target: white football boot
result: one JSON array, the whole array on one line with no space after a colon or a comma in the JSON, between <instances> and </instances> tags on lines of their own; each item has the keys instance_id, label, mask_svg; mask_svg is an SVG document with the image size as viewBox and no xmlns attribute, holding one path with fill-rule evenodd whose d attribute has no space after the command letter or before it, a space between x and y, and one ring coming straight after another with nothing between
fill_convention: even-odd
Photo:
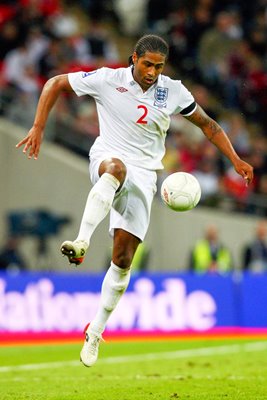
<instances>
[{"instance_id":1,"label":"white football boot","mask_svg":"<svg viewBox=\"0 0 267 400\"><path fill-rule=\"evenodd\" d=\"M76 264L76 266L80 265L84 260L87 250L89 246L87 242L82 240L78 240L76 241L67 241L63 242L60 249L62 254L67 256L69 260L70 263L72 263Z\"/></svg>"},{"instance_id":2,"label":"white football boot","mask_svg":"<svg viewBox=\"0 0 267 400\"><path fill-rule=\"evenodd\" d=\"M85 336L85 340L80 355L80 360L86 367L90 367L94 365L96 362L98 357L98 353L100 341L102 341L103 340L101 335L97 335L91 332L88 324L85 328L84 332Z\"/></svg>"}]
</instances>

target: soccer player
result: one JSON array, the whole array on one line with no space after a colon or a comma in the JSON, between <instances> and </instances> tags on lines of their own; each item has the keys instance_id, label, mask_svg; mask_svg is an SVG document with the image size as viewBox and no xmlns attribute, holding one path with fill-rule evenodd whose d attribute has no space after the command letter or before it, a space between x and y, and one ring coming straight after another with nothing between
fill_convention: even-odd
<instances>
[{"instance_id":1,"label":"soccer player","mask_svg":"<svg viewBox=\"0 0 267 400\"><path fill-rule=\"evenodd\" d=\"M90 151L89 171L93 187L89 193L82 218L79 232L75 241L65 241L61 246L61 252L68 257L70 263L78 265L83 262L90 243L90 239L96 228L110 211L110 232L113 236L113 250L111 263L102 284L100 305L96 316L86 328L84 345L81 351L80 358L84 365L91 366L97 361L99 343L108 319L128 286L132 259L139 244L144 239L149 223L152 201L156 191L157 170L163 169L161 161L165 151L164 143L172 114L179 113L201 129L206 137L231 161L236 171L249 184L253 178L253 168L237 155L224 131L195 101L192 95L180 81L161 75L168 56L168 45L162 38L155 35L145 35L136 43L128 68L101 68L92 72L78 72L55 76L47 81L40 96L33 126L26 137L18 143L17 148L24 145L23 152L28 154L28 158L38 158L47 118L60 93L74 91L78 96L87 95L92 96L95 100L99 117L100 133Z\"/></svg>"}]
</instances>

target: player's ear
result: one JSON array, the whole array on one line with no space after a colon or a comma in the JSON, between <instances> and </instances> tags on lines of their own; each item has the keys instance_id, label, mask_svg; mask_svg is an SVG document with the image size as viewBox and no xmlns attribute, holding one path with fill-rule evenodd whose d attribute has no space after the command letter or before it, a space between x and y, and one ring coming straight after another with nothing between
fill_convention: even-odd
<instances>
[{"instance_id":1,"label":"player's ear","mask_svg":"<svg viewBox=\"0 0 267 400\"><path fill-rule=\"evenodd\" d=\"M130 55L128 59L128 64L129 66L133 65L132 55Z\"/></svg>"},{"instance_id":2,"label":"player's ear","mask_svg":"<svg viewBox=\"0 0 267 400\"><path fill-rule=\"evenodd\" d=\"M138 57L137 58L137 54L135 51L132 55L132 61L134 65L135 63L136 62Z\"/></svg>"}]
</instances>

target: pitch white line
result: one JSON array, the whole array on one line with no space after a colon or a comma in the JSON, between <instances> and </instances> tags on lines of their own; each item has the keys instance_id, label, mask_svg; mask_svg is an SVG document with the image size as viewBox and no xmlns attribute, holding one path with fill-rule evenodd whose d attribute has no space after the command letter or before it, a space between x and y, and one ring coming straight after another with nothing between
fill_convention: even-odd
<instances>
[{"instance_id":1,"label":"pitch white line","mask_svg":"<svg viewBox=\"0 0 267 400\"><path fill-rule=\"evenodd\" d=\"M201 348L180 350L176 351L162 352L133 355L123 356L108 357L98 360L98 364L111 364L122 363L157 360L162 360L188 358L196 357L215 356L238 353L241 352L254 352L267 350L267 341L261 342L253 342L242 344L236 344L220 346L206 347ZM36 370L44 369L68 367L75 367L81 365L79 361L63 361L59 362L52 362L44 363L26 364L10 366L4 366L0 367L0 373Z\"/></svg>"}]
</instances>

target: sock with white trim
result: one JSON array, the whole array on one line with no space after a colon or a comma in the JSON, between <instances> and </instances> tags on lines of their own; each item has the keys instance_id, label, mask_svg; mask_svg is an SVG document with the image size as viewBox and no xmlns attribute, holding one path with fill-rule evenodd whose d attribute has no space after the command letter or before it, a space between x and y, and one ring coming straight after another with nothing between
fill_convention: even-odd
<instances>
[{"instance_id":1,"label":"sock with white trim","mask_svg":"<svg viewBox=\"0 0 267 400\"><path fill-rule=\"evenodd\" d=\"M108 213L110 211L115 194L116 191L120 185L119 179L108 173L104 173L93 187L90 192L88 196L81 223L79 233L76 240L81 240L85 241L89 244L90 239L94 231L99 224L105 217Z\"/></svg>"},{"instance_id":2,"label":"sock with white trim","mask_svg":"<svg viewBox=\"0 0 267 400\"><path fill-rule=\"evenodd\" d=\"M100 335L104 330L108 319L116 307L120 299L127 288L130 280L130 268L126 269L119 268L112 261L110 267L106 274L102 284L100 304L99 308L95 317L90 324L90 330L94 333Z\"/></svg>"}]
</instances>

